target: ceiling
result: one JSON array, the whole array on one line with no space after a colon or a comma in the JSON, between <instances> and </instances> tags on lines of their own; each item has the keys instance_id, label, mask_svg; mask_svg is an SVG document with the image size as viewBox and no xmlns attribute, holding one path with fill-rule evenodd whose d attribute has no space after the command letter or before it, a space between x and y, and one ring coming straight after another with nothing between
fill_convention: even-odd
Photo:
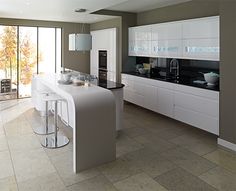
<instances>
[{"instance_id":1,"label":"ceiling","mask_svg":"<svg viewBox=\"0 0 236 191\"><path fill-rule=\"evenodd\" d=\"M166 6L177 3L189 1L190 0L0 0L0 18L6 18L29 19L36 20L57 21L68 22L89 23L93 23L109 19L114 18L113 16L90 14L88 14L102 9L131 12L139 12L149 10L155 8ZM87 13L76 13L75 10L79 8L83 8L87 9Z\"/></svg>"},{"instance_id":2,"label":"ceiling","mask_svg":"<svg viewBox=\"0 0 236 191\"><path fill-rule=\"evenodd\" d=\"M192 1L190 0L128 0L126 1L108 8L110 10L119 11L132 12L137 13L150 10L157 8L163 7L167 6L181 3L189 1Z\"/></svg>"}]
</instances>

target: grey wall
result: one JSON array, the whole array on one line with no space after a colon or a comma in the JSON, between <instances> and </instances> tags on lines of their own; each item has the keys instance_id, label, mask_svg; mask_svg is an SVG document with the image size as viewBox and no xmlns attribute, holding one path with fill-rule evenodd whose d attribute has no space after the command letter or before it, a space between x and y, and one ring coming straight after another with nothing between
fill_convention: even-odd
<instances>
[{"instance_id":1,"label":"grey wall","mask_svg":"<svg viewBox=\"0 0 236 191\"><path fill-rule=\"evenodd\" d=\"M235 53L236 49L236 1L232 0L207 0L203 1L199 0L195 0L190 2L189 2L167 7L157 9L150 11L137 14L137 25L143 25L171 21L209 16L220 15L220 138L225 140L236 144L236 85L235 87L236 79L236 63L235 65L236 55Z\"/></svg>"},{"instance_id":2,"label":"grey wall","mask_svg":"<svg viewBox=\"0 0 236 191\"><path fill-rule=\"evenodd\" d=\"M51 27L58 27L62 28L62 63L66 66L64 67L88 73L90 70L90 53L88 52L82 53L84 52L79 52L69 51L68 48L68 36L70 33L81 32L81 30L82 24L74 23L56 22L44 21L28 20L16 19L12 19L0 18L0 25L11 25L30 26ZM85 33L89 33L89 25L85 24Z\"/></svg>"},{"instance_id":3,"label":"grey wall","mask_svg":"<svg viewBox=\"0 0 236 191\"><path fill-rule=\"evenodd\" d=\"M189 2L161 8L150 11L144 12L137 14L137 25L141 25L158 23L172 21L188 19L202 17L219 15L219 8L218 3L213 3L214 0L210 0L200 1L196 0L198 1L193 1Z\"/></svg>"},{"instance_id":4,"label":"grey wall","mask_svg":"<svg viewBox=\"0 0 236 191\"><path fill-rule=\"evenodd\" d=\"M220 44L221 48L220 49L221 53L220 58L221 61L220 66L220 89L221 87L220 96L220 138L231 142L236 144L236 84L236 26L236 2L230 2L229 1L220 3L220 31L221 35Z\"/></svg>"}]
</instances>

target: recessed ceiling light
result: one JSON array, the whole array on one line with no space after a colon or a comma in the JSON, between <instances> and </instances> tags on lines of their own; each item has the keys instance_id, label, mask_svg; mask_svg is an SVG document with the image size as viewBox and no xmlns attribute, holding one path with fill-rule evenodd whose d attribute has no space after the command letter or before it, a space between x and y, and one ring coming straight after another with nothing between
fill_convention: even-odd
<instances>
[{"instance_id":1,"label":"recessed ceiling light","mask_svg":"<svg viewBox=\"0 0 236 191\"><path fill-rule=\"evenodd\" d=\"M83 8L79 8L74 10L76 11L74 12L83 13L87 11L88 10Z\"/></svg>"}]
</instances>

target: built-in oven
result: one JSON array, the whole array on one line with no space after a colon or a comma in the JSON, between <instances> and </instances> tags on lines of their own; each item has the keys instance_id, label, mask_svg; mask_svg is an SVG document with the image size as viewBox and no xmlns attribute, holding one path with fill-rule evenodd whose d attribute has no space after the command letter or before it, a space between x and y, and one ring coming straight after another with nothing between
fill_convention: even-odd
<instances>
[{"instance_id":1,"label":"built-in oven","mask_svg":"<svg viewBox=\"0 0 236 191\"><path fill-rule=\"evenodd\" d=\"M99 50L98 54L99 56L99 65L98 63L99 66L99 70L100 68L103 69L107 69L107 50Z\"/></svg>"},{"instance_id":2,"label":"built-in oven","mask_svg":"<svg viewBox=\"0 0 236 191\"><path fill-rule=\"evenodd\" d=\"M98 54L99 56L99 60L98 58L99 62L98 64L99 66L99 79L102 80L107 80L107 50L99 50Z\"/></svg>"},{"instance_id":3,"label":"built-in oven","mask_svg":"<svg viewBox=\"0 0 236 191\"><path fill-rule=\"evenodd\" d=\"M107 80L107 70L105 69L99 69L99 80Z\"/></svg>"}]
</instances>

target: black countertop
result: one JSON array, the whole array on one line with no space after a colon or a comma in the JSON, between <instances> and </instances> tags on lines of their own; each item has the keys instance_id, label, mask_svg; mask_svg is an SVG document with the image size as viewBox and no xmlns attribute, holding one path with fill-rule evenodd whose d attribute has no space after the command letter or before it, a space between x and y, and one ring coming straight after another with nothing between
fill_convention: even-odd
<instances>
[{"instance_id":1,"label":"black countertop","mask_svg":"<svg viewBox=\"0 0 236 191\"><path fill-rule=\"evenodd\" d=\"M94 80L90 82L93 84L109 90L115 89L119 89L124 87L124 85L120 83L112 82L114 81L104 80L94 79Z\"/></svg>"},{"instance_id":2,"label":"black countertop","mask_svg":"<svg viewBox=\"0 0 236 191\"><path fill-rule=\"evenodd\" d=\"M194 87L206 89L215 91L219 91L219 85L213 86L209 86L206 84L202 84L194 83L195 80L200 80L202 81L203 79L194 78L184 77L180 77L177 81L177 79L164 76L158 76L154 77L149 75L151 74L145 74L145 75L135 72L122 72L122 73L136 76L141 77L157 80L173 83L178 84Z\"/></svg>"}]
</instances>

